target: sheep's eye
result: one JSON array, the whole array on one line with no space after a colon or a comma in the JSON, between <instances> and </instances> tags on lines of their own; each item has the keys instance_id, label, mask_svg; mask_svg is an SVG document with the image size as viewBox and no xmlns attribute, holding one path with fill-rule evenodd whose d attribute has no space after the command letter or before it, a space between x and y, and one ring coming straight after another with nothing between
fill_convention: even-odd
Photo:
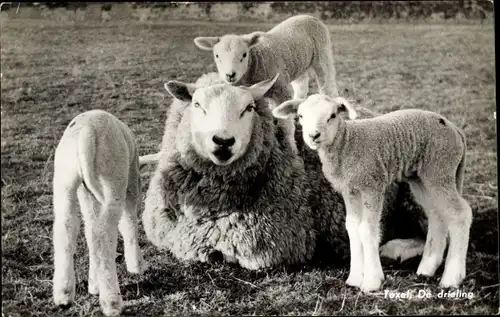
<instances>
[{"instance_id":1,"label":"sheep's eye","mask_svg":"<svg viewBox=\"0 0 500 317\"><path fill-rule=\"evenodd\" d=\"M246 51L243 55L243 58L246 58L247 54Z\"/></svg>"},{"instance_id":2,"label":"sheep's eye","mask_svg":"<svg viewBox=\"0 0 500 317\"><path fill-rule=\"evenodd\" d=\"M240 118L244 116L243 115L247 112L251 112L255 109L255 105L252 103L248 105L243 111L240 116Z\"/></svg>"},{"instance_id":3,"label":"sheep's eye","mask_svg":"<svg viewBox=\"0 0 500 317\"><path fill-rule=\"evenodd\" d=\"M218 54L214 55L217 57L215 58L219 58Z\"/></svg>"},{"instance_id":4,"label":"sheep's eye","mask_svg":"<svg viewBox=\"0 0 500 317\"><path fill-rule=\"evenodd\" d=\"M297 116L299 117L297 118L302 119L302 115L301 114Z\"/></svg>"},{"instance_id":5,"label":"sheep's eye","mask_svg":"<svg viewBox=\"0 0 500 317\"><path fill-rule=\"evenodd\" d=\"M329 120L336 118L336 113L334 113L330 116Z\"/></svg>"},{"instance_id":6,"label":"sheep's eye","mask_svg":"<svg viewBox=\"0 0 500 317\"><path fill-rule=\"evenodd\" d=\"M193 106L196 108L199 108L200 106L201 105L197 102L194 102Z\"/></svg>"}]
</instances>

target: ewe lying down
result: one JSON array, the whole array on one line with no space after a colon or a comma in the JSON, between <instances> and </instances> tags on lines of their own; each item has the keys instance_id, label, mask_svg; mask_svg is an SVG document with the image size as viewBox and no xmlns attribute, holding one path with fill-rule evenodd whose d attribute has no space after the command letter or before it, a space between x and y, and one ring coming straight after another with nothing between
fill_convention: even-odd
<instances>
[{"instance_id":1,"label":"ewe lying down","mask_svg":"<svg viewBox=\"0 0 500 317\"><path fill-rule=\"evenodd\" d=\"M437 113L414 109L400 110L369 119L346 121L337 114L344 112L355 113L347 101L340 97L332 98L317 93L304 100L289 100L273 110L274 117L287 118L297 115L302 126L304 140L311 149L317 150L323 166L323 172L335 190L342 193L346 206L346 228L349 236L351 257L350 273L346 283L366 291L378 290L384 278L379 256L380 217L382 212L385 188L395 181L407 181L417 202L422 205L428 218L428 231L422 259L416 273L432 277L442 262L448 233L450 242L443 275L439 285L443 287L458 287L464 278L466 270L466 258L472 214L470 205L461 197L465 166L466 141L463 133L451 122Z\"/></svg>"},{"instance_id":2,"label":"ewe lying down","mask_svg":"<svg viewBox=\"0 0 500 317\"><path fill-rule=\"evenodd\" d=\"M315 152L302 146L302 139L297 137L302 153L294 152L289 133L272 115L270 107L273 102L263 97L276 79L262 81L251 86L233 86L222 82L216 72L199 77L196 83L168 82L166 88L175 98L168 111L159 161L146 193L143 223L147 237L156 246L170 251L180 260L209 261L219 258L238 263L247 269L263 269L283 264L304 263L316 255L340 262L348 259L348 237L344 227L344 207L341 196L332 190L321 171L321 165ZM387 215L387 223L391 223L392 209L401 209L403 216L408 209L410 215L417 215L421 208L412 201L409 192L396 183L387 190L384 207ZM414 238L418 235L403 236L385 232L384 238ZM403 230L409 232L410 218L402 218L409 224Z\"/></svg>"},{"instance_id":3,"label":"ewe lying down","mask_svg":"<svg viewBox=\"0 0 500 317\"><path fill-rule=\"evenodd\" d=\"M137 213L141 203L141 184L136 143L132 132L124 123L109 113L101 110L91 110L76 116L67 127L56 149L54 163L53 193L54 213L53 241L54 247L54 266L53 293L55 305L69 305L75 298L75 276L73 260L80 227L80 222L77 212L77 197L85 225L85 234L89 251L89 268L88 289L90 294L99 294L101 306L104 314L108 316L118 315L122 308L122 303L115 263L117 242L117 229L122 234L124 242L124 255L128 272L140 273L145 267L138 241Z\"/></svg>"}]
</instances>

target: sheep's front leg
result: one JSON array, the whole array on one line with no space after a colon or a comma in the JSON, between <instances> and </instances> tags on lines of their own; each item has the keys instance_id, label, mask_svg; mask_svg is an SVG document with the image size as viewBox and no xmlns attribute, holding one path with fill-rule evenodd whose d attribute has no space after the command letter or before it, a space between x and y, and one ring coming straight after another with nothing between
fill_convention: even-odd
<instances>
[{"instance_id":1,"label":"sheep's front leg","mask_svg":"<svg viewBox=\"0 0 500 317\"><path fill-rule=\"evenodd\" d=\"M361 287L363 279L363 265L364 261L363 256L363 247L359 231L359 227L361 222L362 210L361 196L350 193L343 195L346 208L346 228L349 237L350 251L350 272L346 284L356 287Z\"/></svg>"},{"instance_id":2,"label":"sheep's front leg","mask_svg":"<svg viewBox=\"0 0 500 317\"><path fill-rule=\"evenodd\" d=\"M367 191L362 192L363 206L363 211L359 232L363 248L363 257L364 261L363 266L363 281L361 285L361 290L365 292L374 291L379 289L384 279L384 274L382 268L379 254L380 232L380 221L383 204L383 190L379 192L371 191L367 192Z\"/></svg>"}]
</instances>

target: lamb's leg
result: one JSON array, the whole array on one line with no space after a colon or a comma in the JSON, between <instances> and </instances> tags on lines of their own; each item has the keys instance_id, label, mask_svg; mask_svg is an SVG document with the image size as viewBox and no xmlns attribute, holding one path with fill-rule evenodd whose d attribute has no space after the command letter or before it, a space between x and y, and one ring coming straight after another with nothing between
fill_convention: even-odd
<instances>
[{"instance_id":1,"label":"lamb's leg","mask_svg":"<svg viewBox=\"0 0 500 317\"><path fill-rule=\"evenodd\" d=\"M346 207L346 228L349 237L350 251L350 272L346 284L357 287L361 287L363 279L364 260L363 255L363 248L359 230L363 213L361 197L352 195L344 195L344 199Z\"/></svg>"},{"instance_id":2,"label":"lamb's leg","mask_svg":"<svg viewBox=\"0 0 500 317\"><path fill-rule=\"evenodd\" d=\"M442 215L445 221L450 238L450 242L446 259L445 266L442 278L440 282L440 287L451 287L458 288L465 277L466 273L466 256L468 247L470 228L472 220L472 213L470 205L459 195L455 188L445 191L443 191L441 197L443 204L441 204L442 208Z\"/></svg>"},{"instance_id":3,"label":"lamb's leg","mask_svg":"<svg viewBox=\"0 0 500 317\"><path fill-rule=\"evenodd\" d=\"M98 295L99 293L98 277L97 272L97 262L95 245L91 243L91 239L92 229L91 225L85 224L84 228L85 236L87 241L87 245L89 253L89 261L88 284L88 292L93 295ZM88 221L88 215L92 215L97 214L100 208L99 204L93 197L85 188L82 184L77 192L81 210L84 217L84 221Z\"/></svg>"},{"instance_id":4,"label":"lamb's leg","mask_svg":"<svg viewBox=\"0 0 500 317\"><path fill-rule=\"evenodd\" d=\"M365 292L375 291L379 289L384 279L384 274L382 268L379 254L380 232L380 224L381 214L383 207L383 191L378 192L372 191L365 191L361 194L363 201L363 212L361 222L359 229L363 250L363 281L360 289Z\"/></svg>"},{"instance_id":5,"label":"lamb's leg","mask_svg":"<svg viewBox=\"0 0 500 317\"><path fill-rule=\"evenodd\" d=\"M137 214L141 204L141 181L138 169L138 163L136 158L136 162L133 163L130 169L129 176L129 182L127 190L126 205L119 223L119 230L123 238L124 244L124 254L127 270L131 273L135 273L139 274L146 269L146 264L143 258L138 242L138 225Z\"/></svg>"},{"instance_id":6,"label":"lamb's leg","mask_svg":"<svg viewBox=\"0 0 500 317\"><path fill-rule=\"evenodd\" d=\"M272 106L277 106L283 102L288 100L292 98L292 93L293 89L291 84L284 82L284 80L279 78L276 82L274 86L269 90L268 94L275 102ZM294 118L283 120L277 121L282 125L287 137L289 143L292 148L293 153L295 154L299 153L295 139L295 127Z\"/></svg>"},{"instance_id":7,"label":"lamb's leg","mask_svg":"<svg viewBox=\"0 0 500 317\"><path fill-rule=\"evenodd\" d=\"M409 184L416 201L423 207L428 219L428 225L427 236L421 261L417 270L417 275L429 276L433 276L438 267L442 262L444 252L446 245L446 233L443 221L437 211L439 207L434 204L434 200L432 199L434 189L428 189L419 181L411 181Z\"/></svg>"},{"instance_id":8,"label":"lamb's leg","mask_svg":"<svg viewBox=\"0 0 500 317\"><path fill-rule=\"evenodd\" d=\"M306 71L290 83L292 87L294 92L293 99L305 99L307 96L309 89L309 76L307 71Z\"/></svg>"},{"instance_id":9,"label":"lamb's leg","mask_svg":"<svg viewBox=\"0 0 500 317\"><path fill-rule=\"evenodd\" d=\"M74 262L73 258L76 250L76 243L80 228L80 221L77 210L76 203L76 187L75 178L71 179L66 178L69 175L61 175L56 168L54 175L53 195L54 215L53 234L54 256L53 298L56 305L68 305L74 301L75 293L75 281Z\"/></svg>"},{"instance_id":10,"label":"lamb's leg","mask_svg":"<svg viewBox=\"0 0 500 317\"><path fill-rule=\"evenodd\" d=\"M325 48L324 50L320 50L317 52L317 56L313 61L311 66L315 73L319 91L320 93L325 94L332 97L336 97L340 95L339 94L336 82L336 72L334 64L334 60L332 55L331 48Z\"/></svg>"},{"instance_id":11,"label":"lamb's leg","mask_svg":"<svg viewBox=\"0 0 500 317\"><path fill-rule=\"evenodd\" d=\"M92 245L95 253L95 259L99 288L99 297L102 310L106 316L116 316L120 314L122 307L122 300L120 292L115 262L118 230L118 224L122 211L124 203L121 199L116 199L113 197L108 199L101 207L98 214L92 214L86 215L85 225L89 227L89 245Z\"/></svg>"}]
</instances>

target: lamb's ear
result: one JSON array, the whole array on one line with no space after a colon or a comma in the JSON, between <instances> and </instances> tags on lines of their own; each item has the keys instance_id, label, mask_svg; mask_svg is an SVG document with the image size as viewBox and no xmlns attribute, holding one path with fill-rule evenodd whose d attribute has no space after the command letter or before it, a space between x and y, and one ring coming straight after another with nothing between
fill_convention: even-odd
<instances>
[{"instance_id":1,"label":"lamb's ear","mask_svg":"<svg viewBox=\"0 0 500 317\"><path fill-rule=\"evenodd\" d=\"M345 99L346 98L340 97L336 97L335 100L339 105L337 109L338 112L347 112L348 114L349 119L353 120L357 118L357 113L354 109L350 102Z\"/></svg>"},{"instance_id":2,"label":"lamb's ear","mask_svg":"<svg viewBox=\"0 0 500 317\"><path fill-rule=\"evenodd\" d=\"M289 100L284 102L277 107L272 110L272 113L274 117L282 119L286 119L288 118L295 117L297 113L299 105L303 102L304 102L304 99L292 99L294 100Z\"/></svg>"},{"instance_id":3,"label":"lamb's ear","mask_svg":"<svg viewBox=\"0 0 500 317\"><path fill-rule=\"evenodd\" d=\"M247 44L249 48L259 43L261 39L261 36L265 33L261 31L259 31L248 34L242 36L244 40Z\"/></svg>"},{"instance_id":4,"label":"lamb's ear","mask_svg":"<svg viewBox=\"0 0 500 317\"><path fill-rule=\"evenodd\" d=\"M192 96L196 88L194 84L185 83L178 81L174 80L170 80L172 81L167 82L164 86L168 93L173 96L173 97L182 101L189 101L189 103L192 99Z\"/></svg>"},{"instance_id":5,"label":"lamb's ear","mask_svg":"<svg viewBox=\"0 0 500 317\"><path fill-rule=\"evenodd\" d=\"M214 45L218 43L220 39L220 37L196 37L194 40L194 42L200 49L208 51L212 51L214 46Z\"/></svg>"},{"instance_id":6,"label":"lamb's ear","mask_svg":"<svg viewBox=\"0 0 500 317\"><path fill-rule=\"evenodd\" d=\"M264 96L268 91L274 84L278 78L279 77L279 73L277 73L273 78L262 81L255 84L249 87L242 87L250 91L255 101L256 100L257 100Z\"/></svg>"}]
</instances>

